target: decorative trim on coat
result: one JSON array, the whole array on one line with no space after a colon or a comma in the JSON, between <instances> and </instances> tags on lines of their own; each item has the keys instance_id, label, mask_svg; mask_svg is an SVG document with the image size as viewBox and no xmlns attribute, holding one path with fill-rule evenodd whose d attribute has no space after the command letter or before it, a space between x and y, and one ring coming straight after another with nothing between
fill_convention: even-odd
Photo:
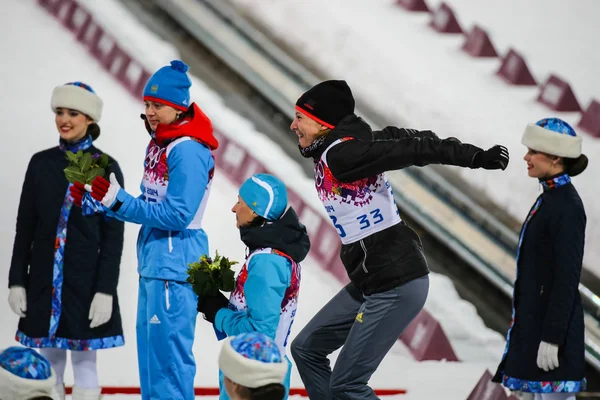
<instances>
[{"instance_id":1,"label":"decorative trim on coat","mask_svg":"<svg viewBox=\"0 0 600 400\"><path fill-rule=\"evenodd\" d=\"M511 377L504 375L503 378L503 385L509 389L515 391L519 391L533 393L577 393L585 390L587 385L587 381L585 378L580 381L529 381Z\"/></svg>"},{"instance_id":2,"label":"decorative trim on coat","mask_svg":"<svg viewBox=\"0 0 600 400\"><path fill-rule=\"evenodd\" d=\"M125 344L123 335L102 338L90 339L71 339L56 337L32 338L20 331L17 331L15 338L17 341L27 347L36 348L56 348L75 351L88 351L118 347L122 346Z\"/></svg>"}]
</instances>

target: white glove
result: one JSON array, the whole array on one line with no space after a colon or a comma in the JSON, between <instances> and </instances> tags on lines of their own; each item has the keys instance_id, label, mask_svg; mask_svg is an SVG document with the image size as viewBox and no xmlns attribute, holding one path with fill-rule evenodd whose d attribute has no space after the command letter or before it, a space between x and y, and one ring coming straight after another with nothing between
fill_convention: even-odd
<instances>
[{"instance_id":1,"label":"white glove","mask_svg":"<svg viewBox=\"0 0 600 400\"><path fill-rule=\"evenodd\" d=\"M9 289L9 296L8 301L11 308L13 312L22 318L26 316L27 307L26 292L25 288L20 286L11 286Z\"/></svg>"},{"instance_id":2,"label":"white glove","mask_svg":"<svg viewBox=\"0 0 600 400\"><path fill-rule=\"evenodd\" d=\"M537 366L547 372L554 369L559 367L558 354L559 346L554 344L549 343L542 341L539 347L537 359Z\"/></svg>"},{"instance_id":3,"label":"white glove","mask_svg":"<svg viewBox=\"0 0 600 400\"><path fill-rule=\"evenodd\" d=\"M90 328L94 328L104 324L108 322L112 314L113 296L108 294L100 293L96 293L93 299L91 304L88 318L91 320Z\"/></svg>"},{"instance_id":4,"label":"white glove","mask_svg":"<svg viewBox=\"0 0 600 400\"><path fill-rule=\"evenodd\" d=\"M92 186L88 184L84 185L84 188L89 192L93 198L101 202L105 207L109 208L113 206L117 199L117 195L121 189L119 182L118 182L114 173L111 173L109 178L110 182L109 182L102 178L96 178Z\"/></svg>"}]
</instances>

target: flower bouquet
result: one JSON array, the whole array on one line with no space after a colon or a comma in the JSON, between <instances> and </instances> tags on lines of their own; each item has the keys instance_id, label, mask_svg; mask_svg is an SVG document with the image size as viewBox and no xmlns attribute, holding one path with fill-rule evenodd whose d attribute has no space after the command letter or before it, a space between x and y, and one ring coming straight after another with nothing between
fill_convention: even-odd
<instances>
[{"instance_id":1,"label":"flower bouquet","mask_svg":"<svg viewBox=\"0 0 600 400\"><path fill-rule=\"evenodd\" d=\"M65 175L68 181L73 184L76 182L80 182L84 185L89 184L91 185L94 179L99 176L104 177L106 168L109 166L109 158L107 154L95 154L85 153L80 150L76 153L69 151L66 152L66 156L69 162L68 167L64 169Z\"/></svg>"},{"instance_id":2,"label":"flower bouquet","mask_svg":"<svg viewBox=\"0 0 600 400\"><path fill-rule=\"evenodd\" d=\"M214 260L206 255L201 256L199 261L189 264L187 281L191 284L194 291L200 298L207 297L216 296L219 291L230 292L234 289L235 283L234 272L230 267L239 263L235 261L231 261L225 257L221 257L217 251ZM213 328L218 340L224 339L227 335L223 332L217 329L213 323Z\"/></svg>"},{"instance_id":3,"label":"flower bouquet","mask_svg":"<svg viewBox=\"0 0 600 400\"><path fill-rule=\"evenodd\" d=\"M71 184L78 182L84 185L91 185L95 178L99 176L104 177L106 170L109 165L109 158L107 154L94 153L93 155L80 150L76 153L67 150L66 155L69 165L64 170L65 176ZM92 215L103 210L102 205L91 197L89 193L85 193L82 199L82 215Z\"/></svg>"},{"instance_id":4,"label":"flower bouquet","mask_svg":"<svg viewBox=\"0 0 600 400\"><path fill-rule=\"evenodd\" d=\"M214 260L206 255L201 256L199 261L189 264L187 281L192 284L193 291L200 297L209 297L216 296L219 291L230 292L233 290L235 282L234 276L235 274L231 267L239 262L231 261L225 257L221 257L217 251Z\"/></svg>"}]
</instances>

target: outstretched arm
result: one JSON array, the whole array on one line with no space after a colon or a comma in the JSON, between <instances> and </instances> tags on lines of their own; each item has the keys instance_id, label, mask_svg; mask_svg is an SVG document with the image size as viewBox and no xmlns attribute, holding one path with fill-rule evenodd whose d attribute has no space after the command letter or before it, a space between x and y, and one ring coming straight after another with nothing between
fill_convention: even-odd
<instances>
[{"instance_id":1,"label":"outstretched arm","mask_svg":"<svg viewBox=\"0 0 600 400\"><path fill-rule=\"evenodd\" d=\"M120 219L127 222L132 222L155 228L166 230L184 230L193 219L204 196L208 183L209 172L215 165L209 149L196 141L189 140L177 144L170 153L168 159L169 182L166 195L163 201L159 203L147 202L139 198L135 198L123 190L119 190L116 196L116 200L111 203L109 208ZM102 201L106 203L106 196Z\"/></svg>"},{"instance_id":2,"label":"outstretched arm","mask_svg":"<svg viewBox=\"0 0 600 400\"><path fill-rule=\"evenodd\" d=\"M409 138L431 138L438 139L438 136L433 132L429 130L421 131L415 129L405 128L400 128L392 126L387 126L381 130L373 132L373 141L392 140L399 140Z\"/></svg>"},{"instance_id":3,"label":"outstretched arm","mask_svg":"<svg viewBox=\"0 0 600 400\"><path fill-rule=\"evenodd\" d=\"M341 181L351 182L388 171L400 169L412 166L423 166L431 164L446 164L474 168L476 155L484 150L473 145L461 143L457 138L440 139L431 131L418 132L388 127L382 131L373 133L373 140L369 142L357 139L348 140L331 148L327 154L328 166L335 177Z\"/></svg>"}]
</instances>

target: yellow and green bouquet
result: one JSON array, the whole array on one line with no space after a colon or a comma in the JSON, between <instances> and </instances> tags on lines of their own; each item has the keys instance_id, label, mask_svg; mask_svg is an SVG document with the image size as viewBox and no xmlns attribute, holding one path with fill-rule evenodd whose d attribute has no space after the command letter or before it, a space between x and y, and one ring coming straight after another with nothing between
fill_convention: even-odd
<instances>
[{"instance_id":1,"label":"yellow and green bouquet","mask_svg":"<svg viewBox=\"0 0 600 400\"><path fill-rule=\"evenodd\" d=\"M202 255L199 261L189 264L187 281L192 284L194 292L200 297L209 297L216 296L219 291L230 292L233 290L235 283L235 272L230 268L239 262L228 260L228 258L220 256L217 250L214 260L206 255Z\"/></svg>"}]
</instances>

